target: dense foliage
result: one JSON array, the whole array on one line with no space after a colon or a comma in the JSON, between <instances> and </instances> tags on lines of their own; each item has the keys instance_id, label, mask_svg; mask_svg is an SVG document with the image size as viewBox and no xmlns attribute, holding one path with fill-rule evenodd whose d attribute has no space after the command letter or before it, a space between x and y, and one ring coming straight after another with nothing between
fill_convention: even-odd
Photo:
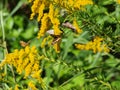
<instances>
[{"instance_id":1,"label":"dense foliage","mask_svg":"<svg viewBox=\"0 0 120 90\"><path fill-rule=\"evenodd\" d=\"M120 88L120 60L120 0L28 0L1 0L0 3L0 65L0 90L119 90Z\"/></svg>"}]
</instances>

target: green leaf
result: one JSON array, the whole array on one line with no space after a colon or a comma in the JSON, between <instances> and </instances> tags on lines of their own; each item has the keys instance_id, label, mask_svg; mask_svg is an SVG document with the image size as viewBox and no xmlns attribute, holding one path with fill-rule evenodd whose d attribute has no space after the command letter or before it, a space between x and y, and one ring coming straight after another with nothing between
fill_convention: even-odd
<instances>
[{"instance_id":1,"label":"green leaf","mask_svg":"<svg viewBox=\"0 0 120 90\"><path fill-rule=\"evenodd\" d=\"M14 23L14 19L11 17L9 17L7 21L5 23L5 27L6 29L11 30L13 27Z\"/></svg>"},{"instance_id":2,"label":"green leaf","mask_svg":"<svg viewBox=\"0 0 120 90\"><path fill-rule=\"evenodd\" d=\"M28 28L30 29L25 30L25 32L21 34L22 37L26 39L29 39L33 37L34 30L33 32L34 29L32 28Z\"/></svg>"},{"instance_id":3,"label":"green leaf","mask_svg":"<svg viewBox=\"0 0 120 90\"><path fill-rule=\"evenodd\" d=\"M75 89L76 88L81 90L84 89L80 87L84 87L83 86L85 82L85 78L83 74L78 76L77 76L70 81L70 82L63 86L64 89L66 90L70 90L71 88Z\"/></svg>"},{"instance_id":4,"label":"green leaf","mask_svg":"<svg viewBox=\"0 0 120 90\"><path fill-rule=\"evenodd\" d=\"M64 51L63 60L66 58L68 52L69 52L71 45L72 47L73 41L73 33L70 33L70 31L66 40L65 45L63 48Z\"/></svg>"}]
</instances>

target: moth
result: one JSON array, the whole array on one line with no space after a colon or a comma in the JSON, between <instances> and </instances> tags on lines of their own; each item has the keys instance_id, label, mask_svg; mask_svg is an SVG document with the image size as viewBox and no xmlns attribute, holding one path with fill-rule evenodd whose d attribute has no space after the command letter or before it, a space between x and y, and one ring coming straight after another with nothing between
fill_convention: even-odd
<instances>
[{"instance_id":1,"label":"moth","mask_svg":"<svg viewBox=\"0 0 120 90\"><path fill-rule=\"evenodd\" d=\"M54 39L53 38L52 45L53 45L61 41L61 36L59 35L54 35L54 30L50 29L52 30L48 30L47 33L51 35Z\"/></svg>"},{"instance_id":2,"label":"moth","mask_svg":"<svg viewBox=\"0 0 120 90\"><path fill-rule=\"evenodd\" d=\"M29 45L30 43L30 39L28 42L20 41L20 45L23 47L25 47Z\"/></svg>"},{"instance_id":3,"label":"moth","mask_svg":"<svg viewBox=\"0 0 120 90\"><path fill-rule=\"evenodd\" d=\"M75 33L76 32L76 28L69 22L64 22L66 23L62 23L62 26L72 29Z\"/></svg>"},{"instance_id":4,"label":"moth","mask_svg":"<svg viewBox=\"0 0 120 90\"><path fill-rule=\"evenodd\" d=\"M58 38L54 38L53 42L52 40L52 45L53 45L61 41L61 37L56 37Z\"/></svg>"}]
</instances>

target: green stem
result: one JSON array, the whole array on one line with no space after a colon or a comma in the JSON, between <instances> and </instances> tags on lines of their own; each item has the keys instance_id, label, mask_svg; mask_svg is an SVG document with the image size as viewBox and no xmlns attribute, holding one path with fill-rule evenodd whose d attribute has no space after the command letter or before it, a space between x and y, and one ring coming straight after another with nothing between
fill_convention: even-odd
<instances>
[{"instance_id":1,"label":"green stem","mask_svg":"<svg viewBox=\"0 0 120 90\"><path fill-rule=\"evenodd\" d=\"M3 14L1 10L0 13L0 19L2 32L2 43L3 41L2 46L5 47L5 48L3 48L4 50L3 54L5 55L2 57L6 57L5 56L7 52L6 53L6 47L5 34L4 26L3 21ZM4 72L6 75L6 79L7 77L7 66L5 64L4 68Z\"/></svg>"},{"instance_id":2,"label":"green stem","mask_svg":"<svg viewBox=\"0 0 120 90\"><path fill-rule=\"evenodd\" d=\"M71 81L75 78L89 71L91 71L102 67L94 67L92 68L91 68L81 72L77 72L79 73L67 80L58 87L61 87L65 85Z\"/></svg>"},{"instance_id":3,"label":"green stem","mask_svg":"<svg viewBox=\"0 0 120 90\"><path fill-rule=\"evenodd\" d=\"M5 32L3 22L3 16L2 11L0 11L0 15L1 21L0 19L1 23L2 33L2 38L4 42L5 40ZM4 44L4 43L3 42L3 44Z\"/></svg>"},{"instance_id":4,"label":"green stem","mask_svg":"<svg viewBox=\"0 0 120 90\"><path fill-rule=\"evenodd\" d=\"M2 31L2 43L3 41L2 45L4 50L4 56L3 56L5 59L6 54L8 53L5 39L5 32L4 25L3 14L1 10L0 13L0 19ZM6 75L6 79L7 77L7 65L5 65L4 68L4 72ZM14 79L15 82L15 76L14 71L12 67L12 65L10 68L12 72ZM4 60L4 59L3 59L3 60Z\"/></svg>"},{"instance_id":5,"label":"green stem","mask_svg":"<svg viewBox=\"0 0 120 90\"><path fill-rule=\"evenodd\" d=\"M0 19L2 32L2 43L3 41L2 46L4 50L4 58L8 52L7 49L5 38L5 32L3 19L3 14L1 10L0 13Z\"/></svg>"}]
</instances>

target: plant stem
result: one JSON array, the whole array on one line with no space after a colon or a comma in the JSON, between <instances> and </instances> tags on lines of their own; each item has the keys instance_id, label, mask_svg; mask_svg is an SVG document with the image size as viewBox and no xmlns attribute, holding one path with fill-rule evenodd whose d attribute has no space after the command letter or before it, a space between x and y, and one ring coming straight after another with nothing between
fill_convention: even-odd
<instances>
[{"instance_id":1,"label":"plant stem","mask_svg":"<svg viewBox=\"0 0 120 90\"><path fill-rule=\"evenodd\" d=\"M6 48L2 48L4 49L3 55L4 53L3 57L4 58L7 52L6 45L5 36L5 32L3 22L3 14L1 10L0 13L0 19L2 32L2 43L3 41L2 46ZM4 68L4 72L6 75L6 79L7 77L7 66L5 64ZM4 60L5 59L3 59L3 60Z\"/></svg>"},{"instance_id":2,"label":"plant stem","mask_svg":"<svg viewBox=\"0 0 120 90\"><path fill-rule=\"evenodd\" d=\"M4 56L3 57L5 58L6 54L8 54L7 46L6 46L5 33L4 24L2 11L0 11L0 19L2 31L2 41L3 39L2 43L3 41L2 45L4 50ZM14 81L15 82L16 82L15 77L14 71L12 66L10 66L11 71L13 75ZM6 75L6 79L7 77L7 65L5 65L4 68L4 72ZM3 60L4 60L4 59L3 59Z\"/></svg>"},{"instance_id":3,"label":"plant stem","mask_svg":"<svg viewBox=\"0 0 120 90\"><path fill-rule=\"evenodd\" d=\"M2 40L5 41L5 32L3 24L3 15L1 10L0 13L0 17L1 21L0 19L2 31ZM4 45L4 42L3 43Z\"/></svg>"}]
</instances>

